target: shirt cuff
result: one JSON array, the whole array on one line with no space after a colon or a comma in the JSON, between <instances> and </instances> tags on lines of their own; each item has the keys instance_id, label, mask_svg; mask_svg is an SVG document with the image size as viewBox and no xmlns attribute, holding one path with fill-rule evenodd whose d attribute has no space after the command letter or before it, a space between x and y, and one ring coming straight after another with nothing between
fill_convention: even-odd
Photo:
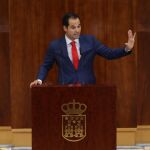
<instances>
[{"instance_id":1,"label":"shirt cuff","mask_svg":"<svg viewBox=\"0 0 150 150\"><path fill-rule=\"evenodd\" d=\"M127 48L126 46L125 49L126 54L127 53L132 51L132 50Z\"/></svg>"},{"instance_id":2,"label":"shirt cuff","mask_svg":"<svg viewBox=\"0 0 150 150\"><path fill-rule=\"evenodd\" d=\"M42 80L38 79L36 80L40 83L38 84L42 84Z\"/></svg>"}]
</instances>

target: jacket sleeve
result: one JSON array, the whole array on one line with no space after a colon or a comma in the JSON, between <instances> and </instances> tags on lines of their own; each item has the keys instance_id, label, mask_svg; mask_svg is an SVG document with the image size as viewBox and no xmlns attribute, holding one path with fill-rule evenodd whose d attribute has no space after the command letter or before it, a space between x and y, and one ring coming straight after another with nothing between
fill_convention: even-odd
<instances>
[{"instance_id":1,"label":"jacket sleeve","mask_svg":"<svg viewBox=\"0 0 150 150\"><path fill-rule=\"evenodd\" d=\"M94 48L97 54L105 58L110 60L113 59L119 58L130 54L132 51L127 52L125 51L125 47L123 48L110 48L103 44L94 37L93 39L94 41Z\"/></svg>"},{"instance_id":2,"label":"jacket sleeve","mask_svg":"<svg viewBox=\"0 0 150 150\"><path fill-rule=\"evenodd\" d=\"M39 79L43 81L46 77L49 71L52 67L55 61L54 53L54 49L51 43L48 48L47 53L44 60L43 64L41 65L37 76L37 79Z\"/></svg>"}]
</instances>

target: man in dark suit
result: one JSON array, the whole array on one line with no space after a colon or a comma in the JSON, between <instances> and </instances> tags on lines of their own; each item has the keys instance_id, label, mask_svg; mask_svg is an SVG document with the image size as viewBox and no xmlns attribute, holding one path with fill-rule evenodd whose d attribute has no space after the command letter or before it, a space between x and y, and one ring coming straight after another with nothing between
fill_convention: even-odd
<instances>
[{"instance_id":1,"label":"man in dark suit","mask_svg":"<svg viewBox=\"0 0 150 150\"><path fill-rule=\"evenodd\" d=\"M135 33L133 34L131 30L128 31L128 42L126 43L124 48L115 48L113 49L108 47L104 45L93 36L89 35L80 35L81 31L81 28L80 19L78 15L73 13L68 13L64 15L63 20L63 28L65 32L65 36L62 38L58 40L56 40L50 43L47 54L45 58L44 62L41 66L36 80L31 83L30 86L31 87L34 85L40 85L46 77L53 64L55 63L57 64L59 69L58 76L58 80L59 84L78 84L76 83L85 84L94 84L97 82L96 81L93 69L93 62L96 55L99 55L106 58L107 59L114 59L122 57L130 54L132 49L134 45Z\"/></svg>"}]
</instances>

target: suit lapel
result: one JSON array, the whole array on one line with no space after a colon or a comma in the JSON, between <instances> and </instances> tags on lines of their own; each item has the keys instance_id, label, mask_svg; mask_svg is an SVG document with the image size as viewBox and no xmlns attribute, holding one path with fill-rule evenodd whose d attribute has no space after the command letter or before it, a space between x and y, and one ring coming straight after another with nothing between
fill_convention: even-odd
<instances>
[{"instance_id":1,"label":"suit lapel","mask_svg":"<svg viewBox=\"0 0 150 150\"><path fill-rule=\"evenodd\" d=\"M84 58L89 50L91 50L91 46L85 39L82 35L81 35L79 39L80 45L80 51L81 57L79 61L79 65L78 69L81 69L79 68L83 65L82 64L85 60L85 58Z\"/></svg>"},{"instance_id":2,"label":"suit lapel","mask_svg":"<svg viewBox=\"0 0 150 150\"><path fill-rule=\"evenodd\" d=\"M68 55L67 46L66 41L64 36L60 41L60 46L61 52L62 54L71 66L74 67L73 64Z\"/></svg>"},{"instance_id":3,"label":"suit lapel","mask_svg":"<svg viewBox=\"0 0 150 150\"><path fill-rule=\"evenodd\" d=\"M62 54L64 57L68 57L69 59L67 48L65 37L63 37L60 41L60 47Z\"/></svg>"},{"instance_id":4,"label":"suit lapel","mask_svg":"<svg viewBox=\"0 0 150 150\"><path fill-rule=\"evenodd\" d=\"M91 48L89 46L85 40L83 36L80 36L79 40L80 44L80 52L81 56L85 54L83 53L85 53Z\"/></svg>"}]
</instances>

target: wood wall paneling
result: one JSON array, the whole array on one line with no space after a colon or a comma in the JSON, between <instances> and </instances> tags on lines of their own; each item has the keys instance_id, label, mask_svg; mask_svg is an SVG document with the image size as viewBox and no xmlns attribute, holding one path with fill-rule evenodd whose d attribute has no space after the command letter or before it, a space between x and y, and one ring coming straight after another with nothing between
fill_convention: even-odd
<instances>
[{"instance_id":1,"label":"wood wall paneling","mask_svg":"<svg viewBox=\"0 0 150 150\"><path fill-rule=\"evenodd\" d=\"M42 62L48 46L49 41L55 38L59 35L60 36L62 35L62 31L60 19L62 15L60 11L62 8L62 2L51 0L53 1L44 0L46 1L35 0L31 1L29 0L22 2L18 0L14 0L10 2L10 8L11 14L10 18L11 30L11 55L10 53L11 58L10 60L11 66L11 90L12 112L12 128L18 128L31 127L31 112L30 91L29 86L30 82L36 78L37 71L39 67ZM55 66L50 75L51 79L47 81L51 82L56 81L56 68Z\"/></svg>"},{"instance_id":2,"label":"wood wall paneling","mask_svg":"<svg viewBox=\"0 0 150 150\"><path fill-rule=\"evenodd\" d=\"M12 112L12 124L13 128L31 127L31 108L29 83L36 78L36 74L39 67L43 60L49 41L61 37L63 34L61 23L61 19L64 13L68 11L74 11L80 14L82 26L83 33L95 35L103 43L112 47L118 47L123 46L127 39L127 29L135 25L131 22L134 17L131 10L135 9L130 1L108 0L86 0L86 4L78 0L74 1L70 0L61 1L57 0L46 0L42 1L38 0L28 0L20 2L19 0L14 0L10 2L10 15L11 33L10 37L11 41L11 52L10 57L11 71L11 90ZM97 83L112 83L117 86L118 90L117 113L118 113L117 117L118 127L132 127L136 125L136 112L135 89L135 69L134 54L125 58L111 62L109 62L100 57L96 58L94 66L97 79ZM56 83L57 69L54 65L54 69L50 73L46 81L49 82Z\"/></svg>"},{"instance_id":3,"label":"wood wall paneling","mask_svg":"<svg viewBox=\"0 0 150 150\"><path fill-rule=\"evenodd\" d=\"M149 125L150 123L150 113L149 109L150 103L150 74L149 59L150 53L149 48L150 36L150 32L139 32L138 35L138 74L137 72L138 78L138 84L137 88L138 98L138 124L141 125Z\"/></svg>"},{"instance_id":4,"label":"wood wall paneling","mask_svg":"<svg viewBox=\"0 0 150 150\"><path fill-rule=\"evenodd\" d=\"M134 47L133 52L130 56L129 56L116 60L106 62L106 83L111 83L117 86L118 99L117 100L117 127L136 127L137 123L136 112L137 105L136 104L136 58L135 60L136 54L136 50ZM135 7L131 1L124 1L114 0L113 2L109 0L107 13L108 15L106 22L106 28L107 42L109 46L114 47L124 47L124 43L127 42L127 31L130 29L134 30L134 25L133 21L135 16L132 12L135 8L133 7Z\"/></svg>"},{"instance_id":5,"label":"wood wall paneling","mask_svg":"<svg viewBox=\"0 0 150 150\"><path fill-rule=\"evenodd\" d=\"M0 33L0 80L1 78L0 83L0 126L6 126L10 125L10 82L9 61L9 33L1 32Z\"/></svg>"},{"instance_id":6,"label":"wood wall paneling","mask_svg":"<svg viewBox=\"0 0 150 150\"><path fill-rule=\"evenodd\" d=\"M134 47L132 55L131 53L131 55L121 59L119 61L113 62L112 61L113 65L111 69L111 73L113 77L112 82L116 84L118 88L117 113L117 126L120 127L136 127L137 123L137 112L136 107L137 109L136 96L136 58L135 60L137 50ZM118 43L120 46L124 46L124 43L127 42L127 31L131 28L134 32L135 30L134 25L135 27L134 21L135 17L133 13L132 13L134 9L135 9L133 4L132 1L128 0L129 1L117 1L119 2L114 4L114 14L113 21L112 26L113 24L113 30L112 34L114 38L112 40L115 47ZM116 69L113 68L114 65Z\"/></svg>"},{"instance_id":7,"label":"wood wall paneling","mask_svg":"<svg viewBox=\"0 0 150 150\"><path fill-rule=\"evenodd\" d=\"M138 38L137 42L138 50L137 69L137 88L138 110L138 114L137 112L138 118L138 124L141 125L146 125L150 124L150 112L149 108L150 102L149 103L150 95L150 82L149 78L150 74L149 59L150 53L149 49L150 37L150 21L149 17L150 11L150 1L146 0L141 1L139 0L138 0L137 11L137 27L138 33L137 31Z\"/></svg>"},{"instance_id":8,"label":"wood wall paneling","mask_svg":"<svg viewBox=\"0 0 150 150\"><path fill-rule=\"evenodd\" d=\"M30 105L29 84L31 80L30 79L32 71L34 71L34 67L32 61L33 58L34 60L34 52L36 53L33 48L33 37L32 22L31 3L29 0L21 2L16 0L10 2L10 9L11 13L10 18L11 30L10 41L11 45L10 62L11 66L10 70L11 76L11 101L12 107L11 111L12 117L12 127L15 128L20 128L31 127L31 114Z\"/></svg>"},{"instance_id":9,"label":"wood wall paneling","mask_svg":"<svg viewBox=\"0 0 150 150\"><path fill-rule=\"evenodd\" d=\"M0 126L9 126L10 124L10 71L9 52L9 16L9 5L8 0L0 0Z\"/></svg>"},{"instance_id":10,"label":"wood wall paneling","mask_svg":"<svg viewBox=\"0 0 150 150\"><path fill-rule=\"evenodd\" d=\"M137 10L137 27L139 32L143 31L146 32L150 32L150 21L149 17L150 11L150 1L148 0L141 0L143 1L137 0L138 1Z\"/></svg>"},{"instance_id":11,"label":"wood wall paneling","mask_svg":"<svg viewBox=\"0 0 150 150\"><path fill-rule=\"evenodd\" d=\"M8 25L9 23L9 1L7 0L0 0L0 25Z\"/></svg>"}]
</instances>

